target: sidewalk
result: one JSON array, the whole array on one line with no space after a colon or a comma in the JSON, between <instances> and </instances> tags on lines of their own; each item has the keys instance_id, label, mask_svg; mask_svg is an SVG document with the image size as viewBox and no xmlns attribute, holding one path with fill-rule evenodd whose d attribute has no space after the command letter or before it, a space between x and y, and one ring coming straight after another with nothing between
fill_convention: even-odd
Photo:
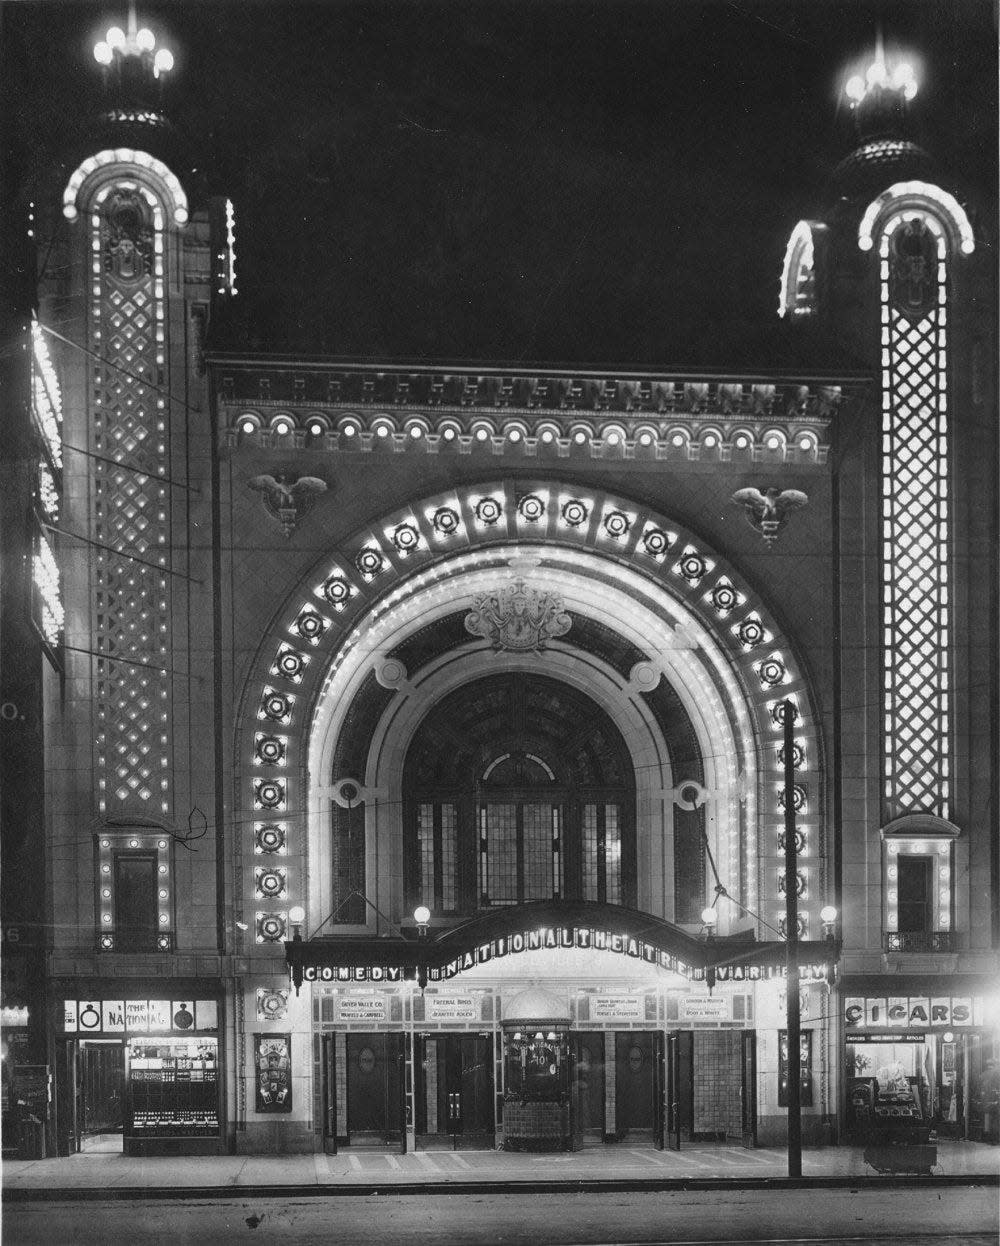
<instances>
[{"instance_id":1,"label":"sidewalk","mask_svg":"<svg viewBox=\"0 0 1000 1246\"><path fill-rule=\"evenodd\" d=\"M225 1196L252 1190L257 1193L340 1194L469 1192L473 1189L531 1191L572 1186L577 1189L630 1188L650 1189L715 1185L841 1185L928 1182L997 1184L1000 1179L1000 1148L977 1143L939 1142L938 1162L930 1177L883 1176L865 1163L861 1148L837 1147L804 1150L801 1179L789 1183L785 1149L746 1150L739 1146L691 1145L678 1152L629 1147L627 1143L591 1148L567 1155L485 1151L428 1151L405 1154L367 1150L343 1151L338 1154L145 1158L126 1158L120 1153L86 1152L67 1158L3 1162L4 1200L51 1198L109 1198Z\"/></svg>"}]
</instances>

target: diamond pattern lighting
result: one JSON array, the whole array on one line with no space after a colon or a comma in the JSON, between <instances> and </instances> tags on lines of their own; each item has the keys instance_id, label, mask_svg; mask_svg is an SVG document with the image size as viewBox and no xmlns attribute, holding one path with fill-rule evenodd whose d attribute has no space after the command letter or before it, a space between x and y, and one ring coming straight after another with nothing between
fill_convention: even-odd
<instances>
[{"instance_id":1,"label":"diamond pattern lighting","mask_svg":"<svg viewBox=\"0 0 1000 1246\"><path fill-rule=\"evenodd\" d=\"M154 808L162 815L170 811L169 681L166 669L155 669L159 660L166 666L171 613L167 558L170 529L170 493L158 479L168 473L167 400L159 379L166 375L165 205L149 189L128 178L107 182L94 198L90 212L91 297L90 332L93 447L101 457L93 460L93 529L96 540L115 551L94 561L94 648L108 656L98 659L96 684L102 728L96 741L101 811L123 807Z\"/></svg>"},{"instance_id":2,"label":"diamond pattern lighting","mask_svg":"<svg viewBox=\"0 0 1000 1246\"><path fill-rule=\"evenodd\" d=\"M948 682L949 604L948 547L948 440L946 386L946 244L941 230L930 216L919 218L924 230L915 229L913 213L899 214L889 222L880 240L883 393L883 571L885 676L884 725L885 736L884 793L889 818L920 810L947 818L950 794L948 766L949 704ZM928 236L931 253L928 278L908 303L903 303L899 292L901 264L892 237L900 229L914 237Z\"/></svg>"}]
</instances>

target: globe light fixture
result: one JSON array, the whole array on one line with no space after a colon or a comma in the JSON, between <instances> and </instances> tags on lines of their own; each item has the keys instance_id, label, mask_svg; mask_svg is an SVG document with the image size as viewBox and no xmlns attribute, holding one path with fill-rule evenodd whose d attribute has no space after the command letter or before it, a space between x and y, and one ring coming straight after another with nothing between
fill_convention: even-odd
<instances>
[{"instance_id":1,"label":"globe light fixture","mask_svg":"<svg viewBox=\"0 0 1000 1246\"><path fill-rule=\"evenodd\" d=\"M852 109L856 109L868 99L883 93L902 96L905 102L911 102L918 92L919 86L917 71L913 64L905 60L887 61L880 47L872 61L862 72L851 73L844 83L844 92Z\"/></svg>"},{"instance_id":2,"label":"globe light fixture","mask_svg":"<svg viewBox=\"0 0 1000 1246\"><path fill-rule=\"evenodd\" d=\"M156 80L173 69L174 61L173 55L169 48L162 46L158 48L155 34L147 27L137 27L134 11L130 12L127 31L116 25L110 27L103 38L94 45L93 52L95 60L105 69L114 66L121 72L125 60L133 58L139 60Z\"/></svg>"},{"instance_id":3,"label":"globe light fixture","mask_svg":"<svg viewBox=\"0 0 1000 1246\"><path fill-rule=\"evenodd\" d=\"M418 905L413 912L413 917L421 934L425 934L431 915L430 909L425 905Z\"/></svg>"}]
</instances>

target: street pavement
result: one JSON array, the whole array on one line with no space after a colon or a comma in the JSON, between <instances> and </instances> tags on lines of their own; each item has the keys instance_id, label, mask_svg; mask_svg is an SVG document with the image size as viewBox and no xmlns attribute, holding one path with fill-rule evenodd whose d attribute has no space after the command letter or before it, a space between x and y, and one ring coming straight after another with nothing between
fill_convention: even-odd
<instances>
[{"instance_id":1,"label":"street pavement","mask_svg":"<svg viewBox=\"0 0 1000 1246\"><path fill-rule=\"evenodd\" d=\"M345 1150L336 1155L238 1155L207 1157L124 1157L116 1140L116 1150L86 1151L67 1158L4 1161L3 1190L5 1202L39 1199L175 1197L184 1192L292 1191L322 1194L384 1192L406 1193L485 1190L523 1190L570 1186L578 1190L607 1188L660 1189L726 1184L747 1188L784 1182L788 1177L787 1151L782 1148L745 1149L739 1146L691 1145L677 1152L615 1144L563 1155L499 1151L420 1151L403 1155L389 1151ZM997 1185L1000 1180L1000 1147L976 1143L940 1142L933 1173L920 1177L879 1174L865 1162L862 1148L832 1147L803 1150L801 1184L817 1186L937 1183L941 1187L960 1182Z\"/></svg>"},{"instance_id":2,"label":"street pavement","mask_svg":"<svg viewBox=\"0 0 1000 1246\"><path fill-rule=\"evenodd\" d=\"M419 1195L389 1191L364 1195L351 1186L339 1197L305 1197L306 1186L267 1196L245 1188L196 1198L151 1199L6 1202L3 1208L3 1246L104 1246L122 1242L134 1246L243 1246L246 1242L262 1246L498 1246L690 1246L863 1246L997 1246L997 1188L980 1185L938 1185L927 1182L912 1188L849 1185L839 1188L756 1188L621 1190L612 1186L598 1193L568 1188L545 1192L475 1192L467 1188L430 1185Z\"/></svg>"}]
</instances>

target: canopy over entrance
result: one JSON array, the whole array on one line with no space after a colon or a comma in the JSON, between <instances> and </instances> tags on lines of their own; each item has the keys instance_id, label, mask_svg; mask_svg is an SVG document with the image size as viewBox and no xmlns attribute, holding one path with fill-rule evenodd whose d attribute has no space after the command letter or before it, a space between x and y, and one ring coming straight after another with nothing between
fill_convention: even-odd
<instances>
[{"instance_id":1,"label":"canopy over entrance","mask_svg":"<svg viewBox=\"0 0 1000 1246\"><path fill-rule=\"evenodd\" d=\"M786 944L780 941L757 942L749 931L736 936L700 940L672 924L641 912L610 904L546 901L482 914L461 925L420 937L304 939L295 938L285 943L286 958L296 990L304 981L353 982L429 982L446 980L504 957L545 949L591 949L613 953L669 971L694 981L761 980L782 975ZM832 940L799 940L800 977L822 977L837 959L839 949Z\"/></svg>"}]
</instances>

